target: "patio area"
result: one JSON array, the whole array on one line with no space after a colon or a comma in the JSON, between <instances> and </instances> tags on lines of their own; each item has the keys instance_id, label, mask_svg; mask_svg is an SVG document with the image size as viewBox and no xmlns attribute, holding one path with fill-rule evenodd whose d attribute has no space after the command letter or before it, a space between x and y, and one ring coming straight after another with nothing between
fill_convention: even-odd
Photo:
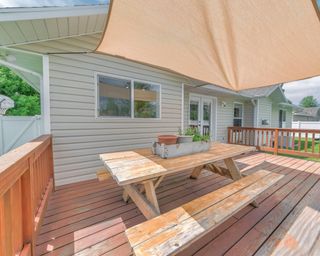
<instances>
[{"instance_id":1,"label":"patio area","mask_svg":"<svg viewBox=\"0 0 320 256\"><path fill-rule=\"evenodd\" d=\"M217 228L184 250L180 255L269 255L295 221L306 206L313 208L317 206L320 195L320 163L298 159L255 152L236 159L238 165L242 173L249 174L262 169L286 175L281 180L261 195L257 200L260 205L257 209L250 205L233 216ZM122 189L111 178L106 181L93 180L57 187L50 197L41 227L36 242L36 255L43 255L48 254L59 255L132 255L131 248L124 232L126 228L131 227L146 220L131 200L127 205L122 199ZM226 185L232 182L232 180L209 172L203 172L197 180L188 179L192 170L167 176L156 190L161 212L165 212Z\"/></svg>"}]
</instances>

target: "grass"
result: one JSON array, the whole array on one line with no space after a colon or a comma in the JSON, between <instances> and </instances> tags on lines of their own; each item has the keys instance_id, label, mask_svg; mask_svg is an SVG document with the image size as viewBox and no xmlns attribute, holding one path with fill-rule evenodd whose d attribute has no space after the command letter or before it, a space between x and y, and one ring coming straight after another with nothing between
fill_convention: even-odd
<instances>
[{"instance_id":1,"label":"grass","mask_svg":"<svg viewBox=\"0 0 320 256\"><path fill-rule=\"evenodd\" d=\"M307 160L311 161L320 162L320 158L316 157L307 157L294 155L288 154L281 154L279 153L278 155L290 157L294 158ZM319 154L320 150L320 140L318 139L319 140L315 140L314 152ZM307 152L312 152L312 139L308 139L307 144ZM304 152L305 146L305 142L306 144L305 138L301 138L301 142L300 149L301 152ZM298 148L298 141L299 141L296 137L295 140L295 145L294 149L295 151L299 151ZM290 146L289 149L292 149ZM274 154L272 153L271 153L269 154Z\"/></svg>"},{"instance_id":2,"label":"grass","mask_svg":"<svg viewBox=\"0 0 320 256\"><path fill-rule=\"evenodd\" d=\"M308 152L312 152L312 139L308 139L307 144L307 150ZM314 152L319 152L320 144L320 140L315 140L315 143ZM301 139L301 144L300 151L304 152L306 142L305 139ZM295 148L294 148L297 152L298 150L298 139L295 138Z\"/></svg>"}]
</instances>

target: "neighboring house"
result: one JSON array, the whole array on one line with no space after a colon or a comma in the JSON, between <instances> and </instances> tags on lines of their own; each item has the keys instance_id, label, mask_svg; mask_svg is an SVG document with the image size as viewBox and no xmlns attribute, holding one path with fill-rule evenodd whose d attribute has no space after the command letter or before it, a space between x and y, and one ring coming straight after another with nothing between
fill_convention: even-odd
<instances>
[{"instance_id":1,"label":"neighboring house","mask_svg":"<svg viewBox=\"0 0 320 256\"><path fill-rule=\"evenodd\" d=\"M301 108L298 110L293 112L293 121L320 121L320 107L311 107L309 108Z\"/></svg>"},{"instance_id":2,"label":"neighboring house","mask_svg":"<svg viewBox=\"0 0 320 256\"><path fill-rule=\"evenodd\" d=\"M183 76L115 57L90 53L97 47L103 31L108 6L82 6L78 7L59 7L4 9L0 10L0 50L0 64L10 67L41 92L42 108L45 131L53 135L55 182L59 185L94 178L96 171L103 165L98 157L99 153L124 150L140 147L149 147L159 134L176 134L180 128L185 129L190 126L200 128L201 133L210 133L212 140L227 142L227 127L232 126L267 127L291 127L292 117L292 107L284 96L281 84L259 89L247 90L237 93L213 85L195 86L199 81L194 81Z\"/></svg>"}]
</instances>

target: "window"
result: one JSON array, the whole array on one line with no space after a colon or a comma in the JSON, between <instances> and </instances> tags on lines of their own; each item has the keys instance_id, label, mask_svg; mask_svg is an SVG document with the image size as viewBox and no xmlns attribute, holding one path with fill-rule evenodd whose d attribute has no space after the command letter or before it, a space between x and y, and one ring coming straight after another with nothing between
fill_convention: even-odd
<instances>
[{"instance_id":1,"label":"window","mask_svg":"<svg viewBox=\"0 0 320 256\"><path fill-rule=\"evenodd\" d=\"M159 118L160 116L159 110L160 108L160 90L159 85L157 85L141 82L134 81L134 117L141 118Z\"/></svg>"},{"instance_id":2,"label":"window","mask_svg":"<svg viewBox=\"0 0 320 256\"><path fill-rule=\"evenodd\" d=\"M123 78L117 78L109 76L99 75L97 77L97 112L98 116L110 117L139 118L160 118L160 85Z\"/></svg>"},{"instance_id":3,"label":"window","mask_svg":"<svg viewBox=\"0 0 320 256\"><path fill-rule=\"evenodd\" d=\"M239 103L234 103L234 111L233 122L233 126L242 126L243 114L243 104Z\"/></svg>"}]
</instances>

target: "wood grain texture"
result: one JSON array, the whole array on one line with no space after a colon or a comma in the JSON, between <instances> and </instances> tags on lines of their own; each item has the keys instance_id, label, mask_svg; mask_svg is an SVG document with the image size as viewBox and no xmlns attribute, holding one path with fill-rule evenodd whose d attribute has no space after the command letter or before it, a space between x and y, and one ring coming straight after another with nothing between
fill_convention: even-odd
<instances>
[{"instance_id":1,"label":"wood grain texture","mask_svg":"<svg viewBox=\"0 0 320 256\"><path fill-rule=\"evenodd\" d=\"M133 248L135 255L171 255L180 251L190 243L200 238L254 200L260 194L282 178L284 176L264 171L258 171L253 179L249 176L231 184L221 189L199 198L187 204L177 208L154 219L148 221L135 227L125 230L130 243ZM223 192L231 191L235 191L230 195L226 196Z\"/></svg>"},{"instance_id":2,"label":"wood grain texture","mask_svg":"<svg viewBox=\"0 0 320 256\"><path fill-rule=\"evenodd\" d=\"M112 175L119 185L124 185L142 181L181 171L200 166L228 158L230 158L249 152L255 151L255 148L251 147L218 143L214 143L211 147L209 151L170 159L163 159L158 156L152 154L151 149L140 149L133 151L117 152L115 153L101 154L100 157L107 169Z\"/></svg>"},{"instance_id":3,"label":"wood grain texture","mask_svg":"<svg viewBox=\"0 0 320 256\"><path fill-rule=\"evenodd\" d=\"M1 246L1 255L18 255L22 253L26 255L34 253L35 239L45 208L46 202L48 199L48 193L46 190L51 179L51 185L49 189L52 191L53 187L52 145L51 136L44 135L0 157L0 222Z\"/></svg>"},{"instance_id":4,"label":"wood grain texture","mask_svg":"<svg viewBox=\"0 0 320 256\"><path fill-rule=\"evenodd\" d=\"M132 202L124 203L122 199L122 190L113 179L105 181L90 180L63 186L57 187L50 198L44 220L37 239L36 255L63 255L64 249L66 254L95 255L115 255L127 256L132 255L131 247L124 233L124 229L132 227L146 220ZM185 248L178 256L187 256L191 255L212 256L212 251L217 255L223 255L229 251L238 255L252 256L258 249L263 247L274 248L278 240L274 239L268 240L270 233L263 234L259 231L257 239L248 238L242 241L242 237L254 231L259 222L259 230L273 233L277 233L281 230L286 233L301 211L297 208L296 203L304 201L304 205L308 205L312 200L316 206L320 195L320 184L314 171L318 168L320 164L304 160L260 153L255 153L244 156L240 156L235 159L242 173L250 175L261 169L284 175L282 179L262 194L256 199L260 204L259 208L247 206L222 224L197 241ZM196 181L188 178L192 170L167 175L157 188L157 196L160 209L165 213L204 195L224 187L233 181L224 177L204 170ZM120 232L119 223L124 223L125 227ZM244 254L245 250L244 245L248 248L253 248ZM218 166L224 166L222 162L218 162ZM255 254L258 256L271 254ZM309 177L308 182L302 182ZM106 229L105 233L98 232ZM286 218L290 219L286 225ZM104 236L100 234L109 234ZM280 238L284 236L280 234Z\"/></svg>"}]
</instances>

